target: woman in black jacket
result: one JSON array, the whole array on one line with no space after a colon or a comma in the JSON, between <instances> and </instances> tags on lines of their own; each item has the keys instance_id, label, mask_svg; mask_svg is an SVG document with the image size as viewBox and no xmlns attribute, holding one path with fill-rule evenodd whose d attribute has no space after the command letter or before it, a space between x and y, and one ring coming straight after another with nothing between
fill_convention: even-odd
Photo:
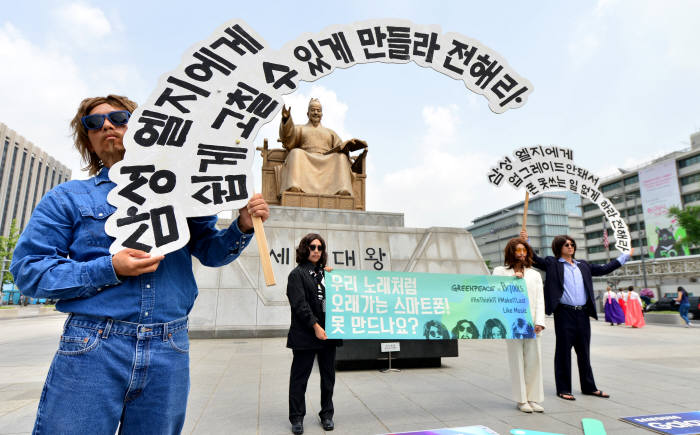
<instances>
[{"instance_id":1,"label":"woman in black jacket","mask_svg":"<svg viewBox=\"0 0 700 435\"><path fill-rule=\"evenodd\" d=\"M335 380L335 365L336 346L340 346L340 340L328 340L325 330L325 289L323 281L327 257L325 240L319 235L311 233L303 237L296 250L297 267L288 276L287 293L291 310L291 323L286 346L293 350L293 359L290 373L289 396L289 419L292 424L292 433L297 434L303 433L303 421L305 414L305 394L308 380L313 366L314 359L317 355L321 382L321 410L319 414L324 430L329 431L334 429L333 417L334 411L332 399Z\"/></svg>"}]
</instances>

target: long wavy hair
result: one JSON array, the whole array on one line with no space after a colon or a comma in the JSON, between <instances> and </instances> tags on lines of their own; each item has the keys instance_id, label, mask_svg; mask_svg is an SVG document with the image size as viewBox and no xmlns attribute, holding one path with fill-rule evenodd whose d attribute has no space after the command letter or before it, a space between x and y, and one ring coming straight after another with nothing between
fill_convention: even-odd
<instances>
[{"instance_id":1,"label":"long wavy hair","mask_svg":"<svg viewBox=\"0 0 700 435\"><path fill-rule=\"evenodd\" d=\"M527 252L527 255L523 262L523 266L526 268L532 267L533 259L533 251L530 245L524 240L520 238L513 238L507 243L504 252L504 262L507 267L512 269L513 267L519 263L515 254L516 248L518 244L522 244L525 248Z\"/></svg>"},{"instance_id":2,"label":"long wavy hair","mask_svg":"<svg viewBox=\"0 0 700 435\"><path fill-rule=\"evenodd\" d=\"M569 241L573 244L574 248L574 255L572 255L572 258L575 258L576 242L570 236L566 235L559 235L554 238L552 242L552 249L554 256L558 258L561 257L561 251L564 244Z\"/></svg>"},{"instance_id":3,"label":"long wavy hair","mask_svg":"<svg viewBox=\"0 0 700 435\"><path fill-rule=\"evenodd\" d=\"M81 122L81 118L87 115L96 107L101 104L106 103L118 109L127 110L132 113L137 108L137 104L126 97L117 95L110 94L105 97L95 97L83 99L80 104L76 114L70 123L75 146L81 156L82 161L87 165L81 170L87 170L91 176L97 174L104 165L101 160L95 152L91 150L90 143L87 132Z\"/></svg>"},{"instance_id":4,"label":"long wavy hair","mask_svg":"<svg viewBox=\"0 0 700 435\"><path fill-rule=\"evenodd\" d=\"M327 249L325 240L318 234L314 233L309 233L301 239L297 248L296 249L296 263L301 264L307 261L309 257L310 251L310 245L313 240L318 240L321 242L322 250L321 257L316 265L321 268L325 268L327 261Z\"/></svg>"}]
</instances>

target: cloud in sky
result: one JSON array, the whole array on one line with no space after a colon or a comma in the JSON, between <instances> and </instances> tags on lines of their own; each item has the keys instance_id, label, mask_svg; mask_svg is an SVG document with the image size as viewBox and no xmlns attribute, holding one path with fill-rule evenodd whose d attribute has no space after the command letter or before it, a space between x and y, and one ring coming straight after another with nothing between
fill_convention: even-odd
<instances>
[{"instance_id":1,"label":"cloud in sky","mask_svg":"<svg viewBox=\"0 0 700 435\"><path fill-rule=\"evenodd\" d=\"M493 165L500 156L490 154L484 150L455 153L446 151L445 146L458 140L458 132L461 124L460 109L457 105L443 106L425 106L421 110L425 133L414 146L421 151L423 157L417 165L386 172L382 175L369 173L367 181L367 209L397 212L405 212L405 224L410 227L444 226L455 227L465 227L475 218L511 202L517 202L522 195L509 187L497 188L489 184L486 178L486 169ZM484 194L493 191L491 195Z\"/></svg>"},{"instance_id":2,"label":"cloud in sky","mask_svg":"<svg viewBox=\"0 0 700 435\"><path fill-rule=\"evenodd\" d=\"M102 40L112 32L112 26L102 10L81 2L73 2L53 10L53 14L56 20L58 27L64 33L69 36L72 42L82 47L99 48L101 46Z\"/></svg>"},{"instance_id":3,"label":"cloud in sky","mask_svg":"<svg viewBox=\"0 0 700 435\"><path fill-rule=\"evenodd\" d=\"M578 20L569 44L569 52L573 64L579 66L588 63L596 63L603 54L607 52L613 55L628 58L638 56L649 59L649 65L653 68L637 72L649 77L676 68L685 68L700 69L700 57L694 55L698 47L697 17L700 16L700 3L692 0L674 2L673 7L666 3L650 0L599 0L596 7ZM638 64L630 62L628 67L633 68Z\"/></svg>"},{"instance_id":4,"label":"cloud in sky","mask_svg":"<svg viewBox=\"0 0 700 435\"><path fill-rule=\"evenodd\" d=\"M72 148L72 143L69 137L68 124L82 96L87 94L88 88L81 78L80 69L71 57L59 52L42 47L31 42L16 28L10 22L5 22L0 28L0 53L3 53L3 66L0 70L0 93L3 97L3 103L0 107L0 119L11 128L71 168L74 176L79 176L78 154ZM40 117L32 115L42 113Z\"/></svg>"},{"instance_id":5,"label":"cloud in sky","mask_svg":"<svg viewBox=\"0 0 700 435\"><path fill-rule=\"evenodd\" d=\"M285 99L298 123L306 122L306 109L310 96L319 97L324 105L324 123L345 139L356 136L371 143L368 158L368 210L404 211L408 225L468 225L471 218L521 199L520 193L508 188L496 190L481 180L485 169L516 146L543 142L573 147L581 165L597 172L650 160L659 148L674 150L687 146L687 136L698 128L696 102L700 94L693 84L700 70L700 57L695 55L700 31L694 20L700 13L699 2L679 0L670 4L653 1L603 0L589 4L553 3L522 19L532 8L517 6L511 13L493 18L497 7L487 3L467 6L456 3L445 11L416 3L401 11L414 23L438 23L444 31L456 31L476 38L499 52L536 87L532 98L525 107L496 116L484 109L484 98L419 67L377 64L350 70L340 70L316 85L304 83ZM307 23L303 11L291 10L281 16L260 15L254 6L221 2L214 8L195 8L187 11L193 26L182 26L174 33L171 24L182 18L182 11L145 2L138 10L84 0L43 0L28 7L21 2L9 3L6 17L0 23L0 45L4 66L0 71L0 120L75 169L73 177L81 177L78 154L73 152L67 125L78 103L84 97L118 91L140 102L151 93L160 75L175 68L187 47L201 40L230 17L243 17L276 48L307 31L315 32L328 25L390 15L395 5L377 4L365 9L353 4L319 6L315 22ZM266 136L275 148L279 117L262 128L255 142L259 147ZM253 174L260 189L260 154L254 160ZM434 212L435 203L450 210ZM83 42L92 42L97 49L86 49ZM159 21L147 19L158 14Z\"/></svg>"},{"instance_id":6,"label":"cloud in sky","mask_svg":"<svg viewBox=\"0 0 700 435\"><path fill-rule=\"evenodd\" d=\"M0 25L0 50L4 64L0 71L0 94L3 98L3 103L0 107L0 120L40 148L71 168L73 178L87 178L87 173L81 171L80 156L74 149L69 127L69 123L82 99L89 96L104 95L118 91L138 100L135 95L145 93L144 81L139 73L139 69L114 57L118 42L114 42L115 28L101 9L82 3L76 2L57 6L49 12L50 28L44 38L31 38L8 20ZM90 56L85 56L85 51L90 46Z\"/></svg>"}]
</instances>

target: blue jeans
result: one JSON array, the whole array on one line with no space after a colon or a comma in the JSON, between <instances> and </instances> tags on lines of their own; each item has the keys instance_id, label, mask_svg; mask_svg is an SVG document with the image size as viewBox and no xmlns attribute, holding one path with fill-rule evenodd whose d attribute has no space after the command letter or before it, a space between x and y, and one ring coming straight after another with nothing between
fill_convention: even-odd
<instances>
[{"instance_id":1,"label":"blue jeans","mask_svg":"<svg viewBox=\"0 0 700 435\"><path fill-rule=\"evenodd\" d=\"M683 320L688 324L690 323L688 316L690 305L689 303L684 303L679 306L679 313Z\"/></svg>"},{"instance_id":2,"label":"blue jeans","mask_svg":"<svg viewBox=\"0 0 700 435\"><path fill-rule=\"evenodd\" d=\"M140 324L70 314L66 321L57 352L50 367L40 400L33 434L114 434L119 426L119 434L179 434L184 424L189 384L189 346L187 318L159 324Z\"/></svg>"}]
</instances>

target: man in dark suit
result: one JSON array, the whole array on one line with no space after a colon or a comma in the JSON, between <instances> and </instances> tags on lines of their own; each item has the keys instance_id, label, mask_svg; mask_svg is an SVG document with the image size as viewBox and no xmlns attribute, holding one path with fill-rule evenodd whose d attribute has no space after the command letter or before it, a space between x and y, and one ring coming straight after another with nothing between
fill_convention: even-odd
<instances>
[{"instance_id":1,"label":"man in dark suit","mask_svg":"<svg viewBox=\"0 0 700 435\"><path fill-rule=\"evenodd\" d=\"M623 254L606 265L598 265L575 259L576 242L570 237L564 235L555 237L552 243L553 256L541 257L534 255L534 266L546 273L544 288L546 314L554 314L556 343L554 365L557 396L566 400L575 400L571 386L571 347L576 351L582 394L606 398L611 397L596 387L590 363L590 339L591 333L589 316L597 320L597 314L594 302L592 276L600 276L608 274L620 267L630 258L630 254ZM528 233L523 230L520 234L524 240L528 240Z\"/></svg>"}]
</instances>

